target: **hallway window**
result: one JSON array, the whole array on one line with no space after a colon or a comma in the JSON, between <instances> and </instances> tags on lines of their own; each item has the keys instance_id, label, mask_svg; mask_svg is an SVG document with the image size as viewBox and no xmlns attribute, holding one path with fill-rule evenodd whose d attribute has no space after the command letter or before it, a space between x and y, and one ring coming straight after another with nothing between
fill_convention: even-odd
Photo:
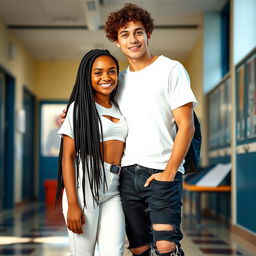
<instances>
[{"instance_id":1,"label":"hallway window","mask_svg":"<svg viewBox=\"0 0 256 256\"><path fill-rule=\"evenodd\" d=\"M41 117L41 149L41 153L43 156L54 157L58 156L60 143L60 139L58 135L57 136L57 132L61 125L59 116L60 114L66 106L65 104L43 104L42 108Z\"/></svg>"}]
</instances>

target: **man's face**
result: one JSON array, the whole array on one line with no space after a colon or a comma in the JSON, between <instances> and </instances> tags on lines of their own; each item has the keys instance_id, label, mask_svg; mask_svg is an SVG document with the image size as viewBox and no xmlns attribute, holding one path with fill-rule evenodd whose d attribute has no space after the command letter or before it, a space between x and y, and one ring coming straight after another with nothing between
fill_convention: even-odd
<instances>
[{"instance_id":1,"label":"man's face","mask_svg":"<svg viewBox=\"0 0 256 256\"><path fill-rule=\"evenodd\" d=\"M140 21L130 21L123 27L118 30L118 40L116 41L116 45L120 48L124 55L129 59L138 59L143 58L147 53L148 55L148 44L149 34L148 36L143 25Z\"/></svg>"}]
</instances>

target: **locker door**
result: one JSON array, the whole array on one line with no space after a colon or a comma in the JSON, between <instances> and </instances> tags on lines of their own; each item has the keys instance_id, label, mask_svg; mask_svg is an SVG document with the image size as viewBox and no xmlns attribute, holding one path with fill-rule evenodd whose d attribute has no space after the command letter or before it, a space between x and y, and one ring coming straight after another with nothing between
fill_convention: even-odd
<instances>
[{"instance_id":1,"label":"locker door","mask_svg":"<svg viewBox=\"0 0 256 256\"><path fill-rule=\"evenodd\" d=\"M25 132L23 135L23 166L22 193L22 199L25 200L32 200L34 197L34 168L35 138L34 134L35 112L35 98L28 90L24 89L23 92L23 107L25 111Z\"/></svg>"},{"instance_id":2,"label":"locker door","mask_svg":"<svg viewBox=\"0 0 256 256\"><path fill-rule=\"evenodd\" d=\"M5 198L4 191L4 177L5 157L5 93L5 83L4 74L0 72L0 210L3 209L4 205L4 196Z\"/></svg>"}]
</instances>

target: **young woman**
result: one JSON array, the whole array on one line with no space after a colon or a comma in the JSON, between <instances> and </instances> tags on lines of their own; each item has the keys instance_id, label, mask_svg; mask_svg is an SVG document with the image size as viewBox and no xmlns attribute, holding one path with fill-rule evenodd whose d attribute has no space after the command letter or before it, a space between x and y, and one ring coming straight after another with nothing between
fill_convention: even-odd
<instances>
[{"instance_id":1,"label":"young woman","mask_svg":"<svg viewBox=\"0 0 256 256\"><path fill-rule=\"evenodd\" d=\"M84 56L80 64L75 84L68 103L66 119L58 132L62 137L59 159L58 185L56 198L56 202L60 201L62 194L62 204L64 216L68 230L71 251L73 256L93 256L96 243L99 249L100 256L123 256L124 238L125 234L124 227L124 217L118 188L119 184L119 175L121 158L123 154L124 144L127 133L126 123L117 106L112 100L117 89L119 68L117 60L106 50L100 50L96 49L89 52Z\"/></svg>"}]
</instances>

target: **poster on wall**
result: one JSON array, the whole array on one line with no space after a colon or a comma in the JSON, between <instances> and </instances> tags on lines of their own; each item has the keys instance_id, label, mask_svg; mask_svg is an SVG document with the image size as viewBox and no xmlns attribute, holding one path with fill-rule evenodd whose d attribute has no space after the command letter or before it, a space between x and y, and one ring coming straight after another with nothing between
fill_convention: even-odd
<instances>
[{"instance_id":1,"label":"poster on wall","mask_svg":"<svg viewBox=\"0 0 256 256\"><path fill-rule=\"evenodd\" d=\"M231 91L230 78L228 78L225 82L225 95L226 109L225 113L226 113L225 117L226 123L226 128L225 126L226 132L225 131L226 138L226 145L230 145L231 138Z\"/></svg>"},{"instance_id":2,"label":"poster on wall","mask_svg":"<svg viewBox=\"0 0 256 256\"><path fill-rule=\"evenodd\" d=\"M212 148L215 148L216 147L218 143L217 142L218 139L217 134L216 126L217 122L216 123L217 113L217 108L215 107L216 105L217 94L217 90L214 90L212 94L212 108L211 106L212 116L211 118L212 122Z\"/></svg>"},{"instance_id":3,"label":"poster on wall","mask_svg":"<svg viewBox=\"0 0 256 256\"><path fill-rule=\"evenodd\" d=\"M216 124L215 128L216 134L216 146L220 146L221 144L222 137L221 122L220 114L221 108L221 89L219 86L216 90L216 98L215 109L216 107L215 119L214 119Z\"/></svg>"},{"instance_id":4,"label":"poster on wall","mask_svg":"<svg viewBox=\"0 0 256 256\"><path fill-rule=\"evenodd\" d=\"M61 125L59 114L66 108L66 104L43 104L41 110L41 155L47 157L57 157L59 153L60 139L60 138L57 133Z\"/></svg>"},{"instance_id":5,"label":"poster on wall","mask_svg":"<svg viewBox=\"0 0 256 256\"><path fill-rule=\"evenodd\" d=\"M255 77L256 69L256 54L246 62L246 72L247 90L247 100L248 104L247 111L247 137L250 138L256 137L256 81Z\"/></svg>"},{"instance_id":6,"label":"poster on wall","mask_svg":"<svg viewBox=\"0 0 256 256\"><path fill-rule=\"evenodd\" d=\"M238 68L237 73L237 84L238 88L237 93L237 104L238 108L237 115L237 139L240 141L244 139L245 133L245 126L244 107L244 98L245 100L244 93L245 85L244 81L245 75L245 69L243 64L242 66Z\"/></svg>"},{"instance_id":7,"label":"poster on wall","mask_svg":"<svg viewBox=\"0 0 256 256\"><path fill-rule=\"evenodd\" d=\"M226 123L226 112L225 89L225 83L222 83L219 88L220 94L220 102L219 107L220 105L219 114L219 120L220 122L219 127L219 144L220 146L224 146L226 141L225 129Z\"/></svg>"},{"instance_id":8,"label":"poster on wall","mask_svg":"<svg viewBox=\"0 0 256 256\"><path fill-rule=\"evenodd\" d=\"M214 112L213 103L213 94L211 94L213 93L209 94L209 148L212 149L213 147L213 131L214 133L213 124L213 110Z\"/></svg>"}]
</instances>

